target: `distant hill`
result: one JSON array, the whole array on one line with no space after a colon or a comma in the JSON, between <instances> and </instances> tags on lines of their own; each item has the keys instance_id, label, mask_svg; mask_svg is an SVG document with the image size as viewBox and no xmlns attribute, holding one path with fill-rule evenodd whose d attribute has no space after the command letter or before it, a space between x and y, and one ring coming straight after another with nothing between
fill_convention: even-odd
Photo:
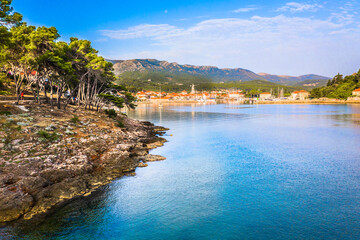
<instances>
[{"instance_id":1,"label":"distant hill","mask_svg":"<svg viewBox=\"0 0 360 240\"><path fill-rule=\"evenodd\" d=\"M153 59L135 59L133 60L108 60L114 63L114 71L116 75L121 75L122 73L140 71L140 72L149 71L156 71L176 73L184 73L196 75L201 75L212 79L217 82L237 81L241 80L245 81L254 80L267 80L249 70L244 69L240 68L232 69L228 68L222 69L212 66L205 66L181 65L177 63L170 63L166 61L160 61Z\"/></svg>"},{"instance_id":2,"label":"distant hill","mask_svg":"<svg viewBox=\"0 0 360 240\"><path fill-rule=\"evenodd\" d=\"M159 91L161 86L163 91L169 92L170 91L177 92L175 91L189 90L191 89L190 85L194 84L200 89L211 89L211 86L213 86L213 81L210 79L201 75L190 74L177 72L173 73L168 71L154 71L144 70L142 71L124 72L117 76L116 84L125 85L130 91L145 90Z\"/></svg>"},{"instance_id":3,"label":"distant hill","mask_svg":"<svg viewBox=\"0 0 360 240\"><path fill-rule=\"evenodd\" d=\"M249 70L241 68L225 68L221 69L213 66L197 66L185 64L184 66L177 63L172 63L165 61L161 61L154 59L135 59L131 60L107 60L114 64L114 72L117 76L121 76L126 73L133 72L138 72L142 73L147 72L157 72L179 74L202 76L214 82L248 81L255 80L264 80L285 85L294 85L306 80L327 80L331 78L312 74L304 75L297 77L292 76L274 75L263 73L257 74Z\"/></svg>"},{"instance_id":4,"label":"distant hill","mask_svg":"<svg viewBox=\"0 0 360 240\"><path fill-rule=\"evenodd\" d=\"M266 73L258 73L258 75L259 75L267 80L272 82L277 83L288 85L294 85L294 83L298 83L302 82L306 80L323 80L327 82L327 81L331 78L313 74L302 75L297 77L293 76L281 75L274 75Z\"/></svg>"},{"instance_id":5,"label":"distant hill","mask_svg":"<svg viewBox=\"0 0 360 240\"><path fill-rule=\"evenodd\" d=\"M300 86L313 88L318 87L322 87L327 85L325 84L327 84L329 80L327 79L323 80L305 80L300 82L296 82L292 84L288 84L288 85L293 86Z\"/></svg>"}]
</instances>

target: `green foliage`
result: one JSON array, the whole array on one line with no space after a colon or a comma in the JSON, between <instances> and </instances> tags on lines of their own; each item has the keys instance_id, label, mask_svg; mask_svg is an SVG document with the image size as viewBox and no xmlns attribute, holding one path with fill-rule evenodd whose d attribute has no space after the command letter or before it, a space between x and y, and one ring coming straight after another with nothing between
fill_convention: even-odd
<instances>
[{"instance_id":1,"label":"green foliage","mask_svg":"<svg viewBox=\"0 0 360 240\"><path fill-rule=\"evenodd\" d=\"M116 81L117 83L125 85L132 92L144 90L149 91L160 91L160 85L162 91L169 92L179 92L183 90L190 91L192 84L195 84L197 90L203 90L207 91L223 89L239 89L247 91L253 90L260 91L270 91L270 89L284 88L286 94L296 90L301 90L303 89L308 90L312 87L296 86L286 86L270 82L265 80L239 81L220 83L213 82L211 78L206 77L199 75L194 75L183 73L177 73L154 71L146 71L144 72L126 72L120 75ZM306 85L308 82L304 82Z\"/></svg>"},{"instance_id":2,"label":"green foliage","mask_svg":"<svg viewBox=\"0 0 360 240\"><path fill-rule=\"evenodd\" d=\"M0 95L10 95L13 94L9 91L0 91Z\"/></svg>"},{"instance_id":3,"label":"green foliage","mask_svg":"<svg viewBox=\"0 0 360 240\"><path fill-rule=\"evenodd\" d=\"M8 78L6 73L2 72L0 72L0 89L2 89L7 85L9 84L11 80Z\"/></svg>"},{"instance_id":4,"label":"green foliage","mask_svg":"<svg viewBox=\"0 0 360 240\"><path fill-rule=\"evenodd\" d=\"M7 133L3 141L5 145L5 146L9 146L11 143L12 139L11 134Z\"/></svg>"},{"instance_id":5,"label":"green foliage","mask_svg":"<svg viewBox=\"0 0 360 240\"><path fill-rule=\"evenodd\" d=\"M25 23L21 23L22 17L20 14L14 12L11 6L12 0L0 0L0 62L3 71L11 71L13 80L15 84L15 92L19 101L21 92L23 91L25 86L30 87L35 99L39 99L41 85L45 85L44 93L50 92L50 98L53 99L54 94L57 94L56 102L57 107L61 109L61 101L66 106L71 99L75 105L82 105L90 109L99 109L104 106L104 102L113 104L118 107L123 107L124 104L130 107L134 107L133 101L135 100L127 91L125 87L111 84L115 79L112 69L112 64L99 55L97 50L93 48L90 41L71 37L69 43L62 41L56 41L60 36L56 27L41 27L29 26ZM0 94L7 94L11 91L5 88L7 77L2 73L0 76ZM121 93L119 97L117 94L109 94L108 87ZM70 92L72 97L64 99L62 95L66 92ZM105 93L103 97L98 97L99 93ZM52 106L54 101L48 101Z\"/></svg>"},{"instance_id":6,"label":"green foliage","mask_svg":"<svg viewBox=\"0 0 360 240\"><path fill-rule=\"evenodd\" d=\"M121 91L128 91L126 87L122 85L118 85L111 83L110 83L108 87L109 88L116 89L114 90Z\"/></svg>"},{"instance_id":7,"label":"green foliage","mask_svg":"<svg viewBox=\"0 0 360 240\"><path fill-rule=\"evenodd\" d=\"M46 131L42 130L37 133L37 134L39 137L39 141L46 142L51 142L56 141L59 137L56 132L50 133Z\"/></svg>"},{"instance_id":8,"label":"green foliage","mask_svg":"<svg viewBox=\"0 0 360 240\"><path fill-rule=\"evenodd\" d=\"M313 89L311 92L311 97L314 98L323 98L323 97L339 99L346 99L352 95L352 91L355 89L360 87L360 70L358 73L348 76L344 78L341 74L336 75L333 79L328 82L326 86L318 88Z\"/></svg>"},{"instance_id":9,"label":"green foliage","mask_svg":"<svg viewBox=\"0 0 360 240\"><path fill-rule=\"evenodd\" d=\"M117 126L120 128L126 128L126 127L123 122L124 121L119 120L115 121L117 122Z\"/></svg>"},{"instance_id":10,"label":"green foliage","mask_svg":"<svg viewBox=\"0 0 360 240\"><path fill-rule=\"evenodd\" d=\"M2 141L5 145L5 147L10 149L12 140L16 137L17 133L21 130L21 127L19 126L17 126L17 122L13 120L9 120L2 124L2 129L6 134ZM1 112L5 114L3 115L8 115L9 112L7 111L3 111ZM18 128L20 127L20 129Z\"/></svg>"},{"instance_id":11,"label":"green foliage","mask_svg":"<svg viewBox=\"0 0 360 240\"><path fill-rule=\"evenodd\" d=\"M276 95L277 94L279 89L284 89L284 94L289 94L294 91L298 90L307 89L303 87L290 86L286 86L274 83L264 80L253 80L251 81L246 81L242 82L236 81L237 82L217 83L213 85L215 85L215 89L238 89L242 90L246 92L248 97L252 95L257 95L261 93L262 92L270 92L272 88L274 94Z\"/></svg>"},{"instance_id":12,"label":"green foliage","mask_svg":"<svg viewBox=\"0 0 360 240\"><path fill-rule=\"evenodd\" d=\"M115 96L111 94L99 94L98 96L103 99L109 102L110 103L111 103L120 108L123 108L124 106L124 102L125 102L123 98L121 97Z\"/></svg>"},{"instance_id":13,"label":"green foliage","mask_svg":"<svg viewBox=\"0 0 360 240\"><path fill-rule=\"evenodd\" d=\"M191 91L191 84L195 84L199 89L208 90L212 89L212 79L199 75L195 75L184 73L176 73L156 71L146 71L142 72L136 71L134 72L126 72L118 76L116 83L126 86L129 91L139 91L143 90L160 91L160 84L162 91L168 92L178 92L184 90Z\"/></svg>"},{"instance_id":14,"label":"green foliage","mask_svg":"<svg viewBox=\"0 0 360 240\"><path fill-rule=\"evenodd\" d=\"M105 113L109 116L108 117L112 118L116 118L117 116L117 112L113 109L105 109Z\"/></svg>"},{"instance_id":15,"label":"green foliage","mask_svg":"<svg viewBox=\"0 0 360 240\"><path fill-rule=\"evenodd\" d=\"M70 123L71 122L75 124L79 123L80 121L77 115L74 115L73 118L70 119Z\"/></svg>"},{"instance_id":16,"label":"green foliage","mask_svg":"<svg viewBox=\"0 0 360 240\"><path fill-rule=\"evenodd\" d=\"M12 0L0 0L0 25L19 24L22 20L22 15L16 12L13 12L13 8L11 6Z\"/></svg>"},{"instance_id":17,"label":"green foliage","mask_svg":"<svg viewBox=\"0 0 360 240\"><path fill-rule=\"evenodd\" d=\"M2 72L0 72L0 95L10 95L11 93L10 89L10 85L11 79L7 77L7 74Z\"/></svg>"},{"instance_id":18,"label":"green foliage","mask_svg":"<svg viewBox=\"0 0 360 240\"><path fill-rule=\"evenodd\" d=\"M11 113L10 111L0 111L0 115L4 115L8 116L12 114Z\"/></svg>"}]
</instances>

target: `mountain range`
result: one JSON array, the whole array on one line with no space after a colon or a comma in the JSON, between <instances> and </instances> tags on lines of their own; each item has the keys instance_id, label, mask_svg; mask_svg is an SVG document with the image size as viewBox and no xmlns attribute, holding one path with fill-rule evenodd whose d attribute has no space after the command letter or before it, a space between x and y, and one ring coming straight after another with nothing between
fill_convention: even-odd
<instances>
[{"instance_id":1,"label":"mountain range","mask_svg":"<svg viewBox=\"0 0 360 240\"><path fill-rule=\"evenodd\" d=\"M124 73L129 72L145 72L149 71L158 72L184 73L194 75L199 75L207 77L211 79L215 82L246 81L257 80L263 80L286 85L294 85L311 80L311 84L322 85L331 78L313 74L298 76L274 75L266 73L259 73L257 74L249 70L241 68L220 68L212 66L197 66L185 64L181 65L175 62L160 61L155 59L133 59L131 60L107 60L115 64L113 66L115 75L119 76ZM313 80L319 80L318 82Z\"/></svg>"}]
</instances>

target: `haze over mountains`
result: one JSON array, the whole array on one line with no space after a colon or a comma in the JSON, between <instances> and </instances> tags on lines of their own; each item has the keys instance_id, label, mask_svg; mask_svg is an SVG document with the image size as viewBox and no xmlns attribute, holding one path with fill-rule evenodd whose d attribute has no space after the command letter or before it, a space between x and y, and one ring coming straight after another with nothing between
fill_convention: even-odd
<instances>
[{"instance_id":1,"label":"haze over mountains","mask_svg":"<svg viewBox=\"0 0 360 240\"><path fill-rule=\"evenodd\" d=\"M323 84L327 80L331 78L314 74L310 74L299 76L295 76L275 75L264 73L257 74L249 70L241 68L222 68L222 69L212 66L197 66L185 64L184 66L177 63L172 63L165 61L161 61L154 59L133 59L131 60L107 60L114 64L113 68L116 75L120 75L127 72L141 72L152 71L178 73L183 73L204 76L210 78L215 82L243 81L260 80L266 80L271 82L289 85L294 85L302 82L317 83L315 80L319 80L319 84ZM310 80L312 81L305 81Z\"/></svg>"}]
</instances>

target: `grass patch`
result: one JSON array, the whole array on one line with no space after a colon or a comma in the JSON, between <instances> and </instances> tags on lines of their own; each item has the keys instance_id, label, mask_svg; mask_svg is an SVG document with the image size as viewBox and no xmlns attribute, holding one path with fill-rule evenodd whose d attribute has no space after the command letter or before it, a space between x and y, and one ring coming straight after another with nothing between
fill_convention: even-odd
<instances>
[{"instance_id":1,"label":"grass patch","mask_svg":"<svg viewBox=\"0 0 360 240\"><path fill-rule=\"evenodd\" d=\"M56 132L50 133L46 131L42 130L37 133L38 137L39 135L39 140L43 142L51 142L56 141L59 137Z\"/></svg>"},{"instance_id":2,"label":"grass patch","mask_svg":"<svg viewBox=\"0 0 360 240\"><path fill-rule=\"evenodd\" d=\"M12 134L7 133L7 134L4 139L3 141L6 146L9 146L12 140L11 135Z\"/></svg>"},{"instance_id":3,"label":"grass patch","mask_svg":"<svg viewBox=\"0 0 360 240\"><path fill-rule=\"evenodd\" d=\"M10 111L0 111L0 115L4 115L8 116L12 114L11 113Z\"/></svg>"},{"instance_id":4,"label":"grass patch","mask_svg":"<svg viewBox=\"0 0 360 240\"><path fill-rule=\"evenodd\" d=\"M75 124L79 123L80 121L79 117L76 115L74 115L73 118L70 119L70 123L71 122Z\"/></svg>"},{"instance_id":5,"label":"grass patch","mask_svg":"<svg viewBox=\"0 0 360 240\"><path fill-rule=\"evenodd\" d=\"M122 121L121 120L117 120L116 123L117 126L121 128L126 128L126 127Z\"/></svg>"},{"instance_id":6,"label":"grass patch","mask_svg":"<svg viewBox=\"0 0 360 240\"><path fill-rule=\"evenodd\" d=\"M28 152L29 155L31 155L35 153L36 151L36 149L30 149Z\"/></svg>"},{"instance_id":7,"label":"grass patch","mask_svg":"<svg viewBox=\"0 0 360 240\"><path fill-rule=\"evenodd\" d=\"M117 112L113 109L106 109L105 112L108 116L109 118L113 118L117 117Z\"/></svg>"}]
</instances>

